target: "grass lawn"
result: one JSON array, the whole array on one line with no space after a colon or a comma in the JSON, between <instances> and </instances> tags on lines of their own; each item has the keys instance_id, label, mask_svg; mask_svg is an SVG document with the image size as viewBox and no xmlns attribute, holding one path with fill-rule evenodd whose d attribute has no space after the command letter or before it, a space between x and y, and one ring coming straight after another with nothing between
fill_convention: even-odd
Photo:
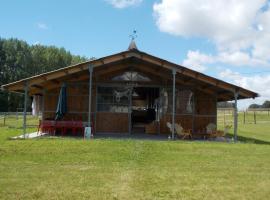
<instances>
[{"instance_id":1,"label":"grass lawn","mask_svg":"<svg viewBox=\"0 0 270 200\"><path fill-rule=\"evenodd\" d=\"M8 140L8 137L19 134L21 130L14 128L0 127L0 199L152 199L251 199L269 199L270 195L270 123L267 124L257 124L239 125L241 143L235 144L231 143L174 141L116 140L96 140L86 141L75 139L44 139L22 140Z\"/></svg>"}]
</instances>

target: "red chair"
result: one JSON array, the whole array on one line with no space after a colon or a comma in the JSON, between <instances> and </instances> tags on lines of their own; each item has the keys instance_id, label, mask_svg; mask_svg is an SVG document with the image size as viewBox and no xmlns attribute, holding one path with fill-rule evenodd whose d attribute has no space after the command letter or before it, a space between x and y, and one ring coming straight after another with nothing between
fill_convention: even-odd
<instances>
[{"instance_id":1,"label":"red chair","mask_svg":"<svg viewBox=\"0 0 270 200\"><path fill-rule=\"evenodd\" d=\"M81 132L82 133L84 133L84 129L83 122L81 121L73 121L72 132L74 136L77 132L78 134L79 129Z\"/></svg>"},{"instance_id":2,"label":"red chair","mask_svg":"<svg viewBox=\"0 0 270 200\"><path fill-rule=\"evenodd\" d=\"M61 132L61 136L62 136L66 135L68 127L67 125L67 121L57 121L55 126L55 130L59 130L59 128Z\"/></svg>"},{"instance_id":3,"label":"red chair","mask_svg":"<svg viewBox=\"0 0 270 200\"><path fill-rule=\"evenodd\" d=\"M40 131L45 133L49 133L50 135L54 135L55 133L55 121L51 120L41 120L40 119L38 128L37 132L39 133Z\"/></svg>"}]
</instances>

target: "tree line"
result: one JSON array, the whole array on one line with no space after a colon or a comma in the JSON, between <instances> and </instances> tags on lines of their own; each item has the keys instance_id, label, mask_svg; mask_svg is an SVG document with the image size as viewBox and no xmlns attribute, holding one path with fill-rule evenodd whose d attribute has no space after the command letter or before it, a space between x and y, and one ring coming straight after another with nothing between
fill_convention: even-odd
<instances>
[{"instance_id":1,"label":"tree line","mask_svg":"<svg viewBox=\"0 0 270 200\"><path fill-rule=\"evenodd\" d=\"M54 70L81 62L88 60L86 59L88 58L75 55L73 55L68 51L63 48L59 48L54 46L36 45L30 45L24 41L12 38L13 39L6 39L0 38L0 85L6 84L8 83L35 75ZM22 95L18 95L2 91L0 93L0 112L15 111L19 108L23 108L23 99Z\"/></svg>"},{"instance_id":2,"label":"tree line","mask_svg":"<svg viewBox=\"0 0 270 200\"><path fill-rule=\"evenodd\" d=\"M251 108L270 108L270 101L266 100L263 104L252 104L248 107Z\"/></svg>"}]
</instances>

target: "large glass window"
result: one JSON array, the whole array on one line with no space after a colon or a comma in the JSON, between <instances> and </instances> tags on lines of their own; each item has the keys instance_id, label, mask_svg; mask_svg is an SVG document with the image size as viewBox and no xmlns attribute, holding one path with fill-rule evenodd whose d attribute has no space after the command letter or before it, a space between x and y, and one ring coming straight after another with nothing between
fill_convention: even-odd
<instances>
[{"instance_id":1,"label":"large glass window","mask_svg":"<svg viewBox=\"0 0 270 200\"><path fill-rule=\"evenodd\" d=\"M125 88L115 87L98 87L97 105L97 111L100 112L109 112L124 113L128 113L129 98L129 94L130 90Z\"/></svg>"}]
</instances>

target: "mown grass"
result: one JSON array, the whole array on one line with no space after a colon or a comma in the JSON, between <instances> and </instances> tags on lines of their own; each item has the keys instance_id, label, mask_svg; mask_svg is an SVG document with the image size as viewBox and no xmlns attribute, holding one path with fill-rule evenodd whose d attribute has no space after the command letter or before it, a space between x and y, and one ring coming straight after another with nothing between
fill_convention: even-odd
<instances>
[{"instance_id":1,"label":"mown grass","mask_svg":"<svg viewBox=\"0 0 270 200\"><path fill-rule=\"evenodd\" d=\"M252 138L254 142L243 139L241 143L224 143L197 141L192 142L184 141L157 141L135 140L105 140L99 139L87 141L75 139L61 139L8 140L9 137L20 133L20 129L0 127L0 199L7 199L241 199L269 199L270 193L270 147L269 143L270 123L266 126L252 125L246 129L240 125L240 136L244 138ZM256 144L257 140L265 142Z\"/></svg>"},{"instance_id":2,"label":"mown grass","mask_svg":"<svg viewBox=\"0 0 270 200\"><path fill-rule=\"evenodd\" d=\"M267 111L263 111L261 112L256 112L256 123L255 125L254 118L254 114L253 112L249 112L245 114L245 124L244 121L244 114L245 113L241 112L238 114L238 130L239 140L246 143L256 143L261 144L265 143L266 144L270 144L270 116L269 116ZM232 113L228 112L226 113L225 118L225 122L224 119L224 114L225 113L222 112L218 113L218 128L222 130L224 129L224 124L227 125L232 125L232 127L230 131L230 136L232 136L233 130L233 117Z\"/></svg>"}]
</instances>

